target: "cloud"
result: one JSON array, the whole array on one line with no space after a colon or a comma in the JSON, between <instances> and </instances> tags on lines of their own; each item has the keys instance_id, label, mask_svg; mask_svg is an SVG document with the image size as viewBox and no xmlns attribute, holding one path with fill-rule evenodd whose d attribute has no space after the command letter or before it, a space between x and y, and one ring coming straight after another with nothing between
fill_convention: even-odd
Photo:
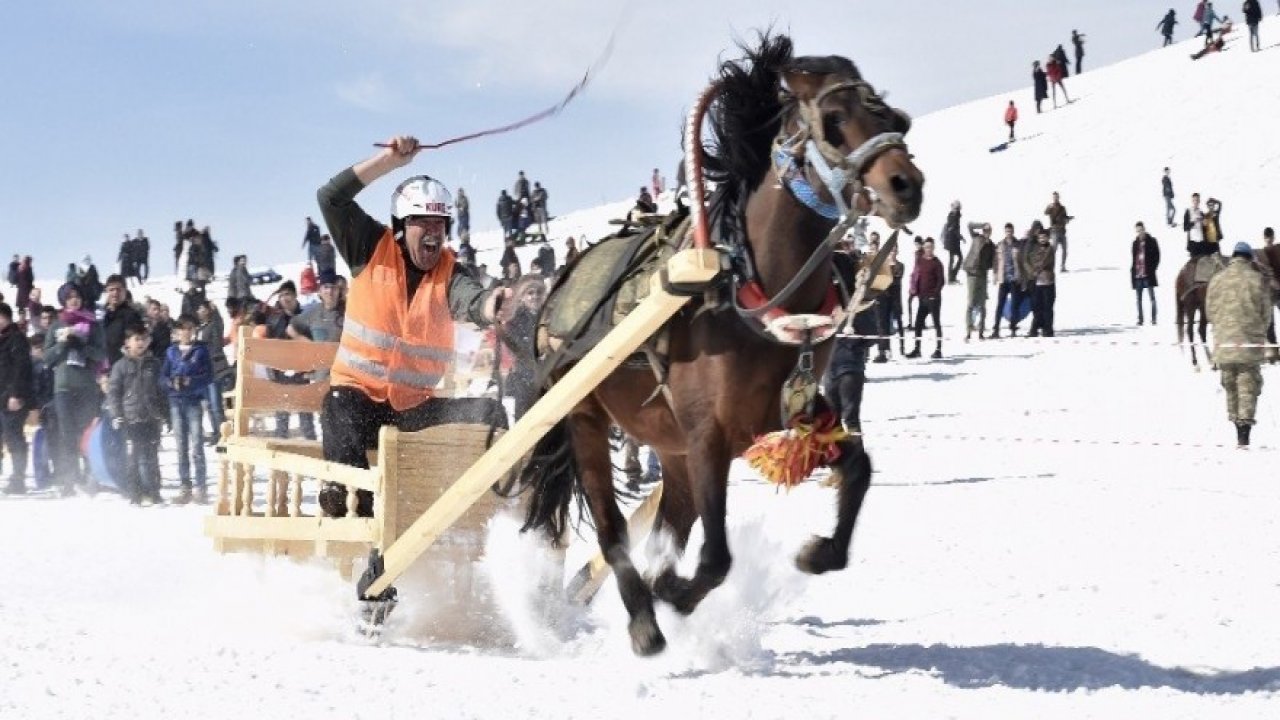
<instances>
[{"instance_id":1,"label":"cloud","mask_svg":"<svg viewBox=\"0 0 1280 720\"><path fill-rule=\"evenodd\" d=\"M372 73L362 76L341 81L337 83L334 89L336 94L342 101L359 108L379 113L388 114L395 110L399 103L398 96L385 81L381 73Z\"/></svg>"}]
</instances>

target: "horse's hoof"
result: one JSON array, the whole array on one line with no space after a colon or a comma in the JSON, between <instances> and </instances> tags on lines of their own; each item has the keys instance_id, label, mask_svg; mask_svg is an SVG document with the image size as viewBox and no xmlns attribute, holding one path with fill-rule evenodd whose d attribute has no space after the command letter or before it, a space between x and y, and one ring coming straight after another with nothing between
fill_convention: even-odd
<instances>
[{"instance_id":1,"label":"horse's hoof","mask_svg":"<svg viewBox=\"0 0 1280 720\"><path fill-rule=\"evenodd\" d=\"M694 597L692 581L678 575L673 568L668 567L656 577L651 588L655 597L669 604L683 615L689 615L696 607L698 599Z\"/></svg>"},{"instance_id":2,"label":"horse's hoof","mask_svg":"<svg viewBox=\"0 0 1280 720\"><path fill-rule=\"evenodd\" d=\"M831 571L842 570L847 566L848 558L848 550L837 548L834 539L823 537L814 537L796 557L795 562L797 568L803 572L816 575Z\"/></svg>"},{"instance_id":3,"label":"horse's hoof","mask_svg":"<svg viewBox=\"0 0 1280 720\"><path fill-rule=\"evenodd\" d=\"M633 652L638 656L646 657L655 655L662 652L666 646L666 641L652 613L648 612L633 618L629 624L629 631Z\"/></svg>"}]
</instances>

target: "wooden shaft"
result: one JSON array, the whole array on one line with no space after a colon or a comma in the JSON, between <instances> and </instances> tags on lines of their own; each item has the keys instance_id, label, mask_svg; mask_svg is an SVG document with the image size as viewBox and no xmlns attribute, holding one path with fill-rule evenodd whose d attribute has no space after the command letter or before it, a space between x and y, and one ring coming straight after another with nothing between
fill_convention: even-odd
<instances>
[{"instance_id":1,"label":"wooden shaft","mask_svg":"<svg viewBox=\"0 0 1280 720\"><path fill-rule=\"evenodd\" d=\"M374 492L378 491L378 479L376 470L368 470L347 465L318 459L295 453L260 447L251 447L233 443L226 446L226 454L229 459L284 472L293 472Z\"/></svg>"},{"instance_id":2,"label":"wooden shaft","mask_svg":"<svg viewBox=\"0 0 1280 720\"><path fill-rule=\"evenodd\" d=\"M537 401L532 408L424 512L384 553L384 573L373 582L366 594L378 595L388 587L489 489L494 482L516 465L533 446L644 342L665 324L689 299L666 293L655 274L650 295ZM692 250L676 254L668 264L669 273L687 281L696 277L708 282L719 270L718 262L709 263L708 251Z\"/></svg>"}]
</instances>

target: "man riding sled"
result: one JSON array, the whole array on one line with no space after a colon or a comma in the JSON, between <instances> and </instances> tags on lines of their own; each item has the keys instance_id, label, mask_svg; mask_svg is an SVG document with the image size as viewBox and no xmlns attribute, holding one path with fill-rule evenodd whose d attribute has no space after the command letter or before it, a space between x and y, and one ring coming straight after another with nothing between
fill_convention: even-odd
<instances>
[{"instance_id":1,"label":"man riding sled","mask_svg":"<svg viewBox=\"0 0 1280 720\"><path fill-rule=\"evenodd\" d=\"M436 398L435 389L453 361L455 319L485 326L492 323L505 290L486 291L445 244L451 230L454 203L444 184L423 174L402 181L393 192L390 228L370 217L353 199L367 185L410 162L422 149L416 137L396 136L382 150L336 175L318 191L317 199L335 246L353 272L342 335L331 373L331 389L324 399L321 415L324 459L367 469L367 451L376 445L379 428L389 424L407 432L447 423L477 423L506 428L506 415L499 401L481 398ZM345 486L329 483L322 489L318 501L328 516L341 517L347 513ZM358 491L357 515L372 516L372 493Z\"/></svg>"}]
</instances>

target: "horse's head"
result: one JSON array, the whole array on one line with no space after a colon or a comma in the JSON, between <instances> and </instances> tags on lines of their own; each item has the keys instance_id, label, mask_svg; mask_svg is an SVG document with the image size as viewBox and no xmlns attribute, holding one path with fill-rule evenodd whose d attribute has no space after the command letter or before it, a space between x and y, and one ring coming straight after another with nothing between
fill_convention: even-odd
<instances>
[{"instance_id":1,"label":"horse's head","mask_svg":"<svg viewBox=\"0 0 1280 720\"><path fill-rule=\"evenodd\" d=\"M918 217L922 202L923 174L915 165L903 139L912 122L904 111L892 107L864 80L850 60L834 57L796 57L782 73L782 96L784 116L777 146L779 153L793 158L811 185L826 203L833 203L842 210L852 206L883 218L891 227L899 227Z\"/></svg>"}]
</instances>

